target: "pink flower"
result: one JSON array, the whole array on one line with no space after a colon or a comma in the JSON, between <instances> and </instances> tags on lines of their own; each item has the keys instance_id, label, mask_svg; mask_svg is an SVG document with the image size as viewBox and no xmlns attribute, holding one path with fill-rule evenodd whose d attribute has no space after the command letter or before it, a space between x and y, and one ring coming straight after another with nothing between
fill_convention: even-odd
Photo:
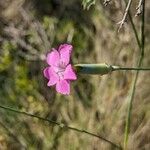
<instances>
[{"instance_id":1,"label":"pink flower","mask_svg":"<svg viewBox=\"0 0 150 150\"><path fill-rule=\"evenodd\" d=\"M58 50L57 50L53 48L51 52L49 53L48 54L46 60L48 64L51 66L45 68L43 72L44 76L49 80L47 84L49 86L56 86L56 91L62 94L70 94L70 81L72 80L76 80L77 78L77 77L73 69L71 64L70 63L70 58L72 50L72 45L67 44L63 44L59 46Z\"/></svg>"}]
</instances>

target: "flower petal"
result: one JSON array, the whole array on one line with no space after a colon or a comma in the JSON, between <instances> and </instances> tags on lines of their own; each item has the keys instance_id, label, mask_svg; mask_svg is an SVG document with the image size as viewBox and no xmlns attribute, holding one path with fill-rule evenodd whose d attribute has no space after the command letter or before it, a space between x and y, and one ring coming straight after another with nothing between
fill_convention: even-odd
<instances>
[{"instance_id":1,"label":"flower petal","mask_svg":"<svg viewBox=\"0 0 150 150\"><path fill-rule=\"evenodd\" d=\"M52 66L57 66L58 63L60 58L59 52L55 49L53 48L51 52L49 53L48 54L46 59L48 64Z\"/></svg>"},{"instance_id":2,"label":"flower petal","mask_svg":"<svg viewBox=\"0 0 150 150\"><path fill-rule=\"evenodd\" d=\"M56 73L52 67L49 67L48 71L49 75L50 78L48 84L47 82L47 86L52 86L56 84L59 80L59 77Z\"/></svg>"},{"instance_id":3,"label":"flower petal","mask_svg":"<svg viewBox=\"0 0 150 150\"><path fill-rule=\"evenodd\" d=\"M44 77L47 77L45 78L50 79L49 72L48 71L49 67L46 67L43 71Z\"/></svg>"},{"instance_id":4,"label":"flower petal","mask_svg":"<svg viewBox=\"0 0 150 150\"><path fill-rule=\"evenodd\" d=\"M69 63L72 50L72 45L68 44L63 44L61 45L60 45L58 50L60 54L60 57L61 61L65 63L66 66L68 63Z\"/></svg>"},{"instance_id":5,"label":"flower petal","mask_svg":"<svg viewBox=\"0 0 150 150\"><path fill-rule=\"evenodd\" d=\"M65 95L69 95L70 93L70 82L65 80L61 80L57 82L56 86L56 90L57 92Z\"/></svg>"},{"instance_id":6,"label":"flower petal","mask_svg":"<svg viewBox=\"0 0 150 150\"><path fill-rule=\"evenodd\" d=\"M77 78L77 77L73 69L72 70L72 66L69 64L66 68L64 72L64 79L71 80L76 80Z\"/></svg>"}]
</instances>

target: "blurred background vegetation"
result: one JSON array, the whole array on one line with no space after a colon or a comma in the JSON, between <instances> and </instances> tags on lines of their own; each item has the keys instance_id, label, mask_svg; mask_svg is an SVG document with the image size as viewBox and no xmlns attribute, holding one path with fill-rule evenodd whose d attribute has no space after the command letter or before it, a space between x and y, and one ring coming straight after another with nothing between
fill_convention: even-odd
<instances>
[{"instance_id":1,"label":"blurred background vegetation","mask_svg":"<svg viewBox=\"0 0 150 150\"><path fill-rule=\"evenodd\" d=\"M88 11L83 9L82 0L4 0L0 0L0 105L9 106L24 111L80 128L94 132L119 144L123 144L124 132L128 95L135 72L127 72L123 71L103 76L98 76L78 75L78 80L72 84L71 95L67 96L63 96L56 93L54 89L46 86L47 82L42 73L43 69L46 65L45 60L45 55L52 47L56 47L61 43L71 43L74 47L72 61L75 63L101 63L105 62L109 64L132 67L136 65L140 52L134 36L134 34L129 22L125 26L118 34L116 24L122 17L125 6L123 1L113 0L106 8L101 1L97 0L95 5L91 7ZM18 150L27 149L32 150L37 149L41 150L58 149L80 150L84 149L89 150L105 150L114 149L109 144L98 139L79 133L62 129L36 119L10 112L0 109L0 149L5 150ZM131 130L129 141L128 149L135 150L150 150L150 73L141 72L136 87L136 92L133 107ZM146 32L145 55L143 65L146 67L150 66L150 30L149 26L150 18L150 3L146 0L146 20L145 27ZM140 17L133 17L138 31L140 30ZM136 12L135 7L132 7L132 15ZM132 6L137 6L138 2L134 1Z\"/></svg>"}]
</instances>

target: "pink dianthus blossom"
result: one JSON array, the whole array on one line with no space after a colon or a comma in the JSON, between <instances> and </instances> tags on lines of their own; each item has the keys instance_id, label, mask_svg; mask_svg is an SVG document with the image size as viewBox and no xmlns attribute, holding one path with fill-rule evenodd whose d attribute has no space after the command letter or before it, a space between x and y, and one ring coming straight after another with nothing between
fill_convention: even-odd
<instances>
[{"instance_id":1,"label":"pink dianthus blossom","mask_svg":"<svg viewBox=\"0 0 150 150\"><path fill-rule=\"evenodd\" d=\"M47 54L46 60L49 66L45 68L43 72L44 76L48 79L48 81L47 85L50 86L54 86L56 87L56 91L62 94L70 94L70 81L78 79L73 69L71 64L70 63L70 58L73 46L69 44L63 44L59 46L58 50L57 51L54 47L51 52Z\"/></svg>"}]
</instances>

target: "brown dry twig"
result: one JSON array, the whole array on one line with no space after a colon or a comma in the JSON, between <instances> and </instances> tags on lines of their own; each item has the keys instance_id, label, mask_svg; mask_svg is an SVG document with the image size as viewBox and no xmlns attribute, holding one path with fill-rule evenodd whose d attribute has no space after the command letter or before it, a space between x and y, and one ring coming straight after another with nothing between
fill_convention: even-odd
<instances>
[{"instance_id":1,"label":"brown dry twig","mask_svg":"<svg viewBox=\"0 0 150 150\"><path fill-rule=\"evenodd\" d=\"M138 5L136 9L137 11L135 15L135 16L139 16L142 12L142 10L143 0L139 0L139 1Z\"/></svg>"},{"instance_id":2,"label":"brown dry twig","mask_svg":"<svg viewBox=\"0 0 150 150\"><path fill-rule=\"evenodd\" d=\"M127 20L127 16L132 2L132 0L129 0L126 7L125 12L121 21L116 24L119 24L118 33L126 21Z\"/></svg>"},{"instance_id":3,"label":"brown dry twig","mask_svg":"<svg viewBox=\"0 0 150 150\"><path fill-rule=\"evenodd\" d=\"M104 0L103 4L106 6L113 0Z\"/></svg>"}]
</instances>

